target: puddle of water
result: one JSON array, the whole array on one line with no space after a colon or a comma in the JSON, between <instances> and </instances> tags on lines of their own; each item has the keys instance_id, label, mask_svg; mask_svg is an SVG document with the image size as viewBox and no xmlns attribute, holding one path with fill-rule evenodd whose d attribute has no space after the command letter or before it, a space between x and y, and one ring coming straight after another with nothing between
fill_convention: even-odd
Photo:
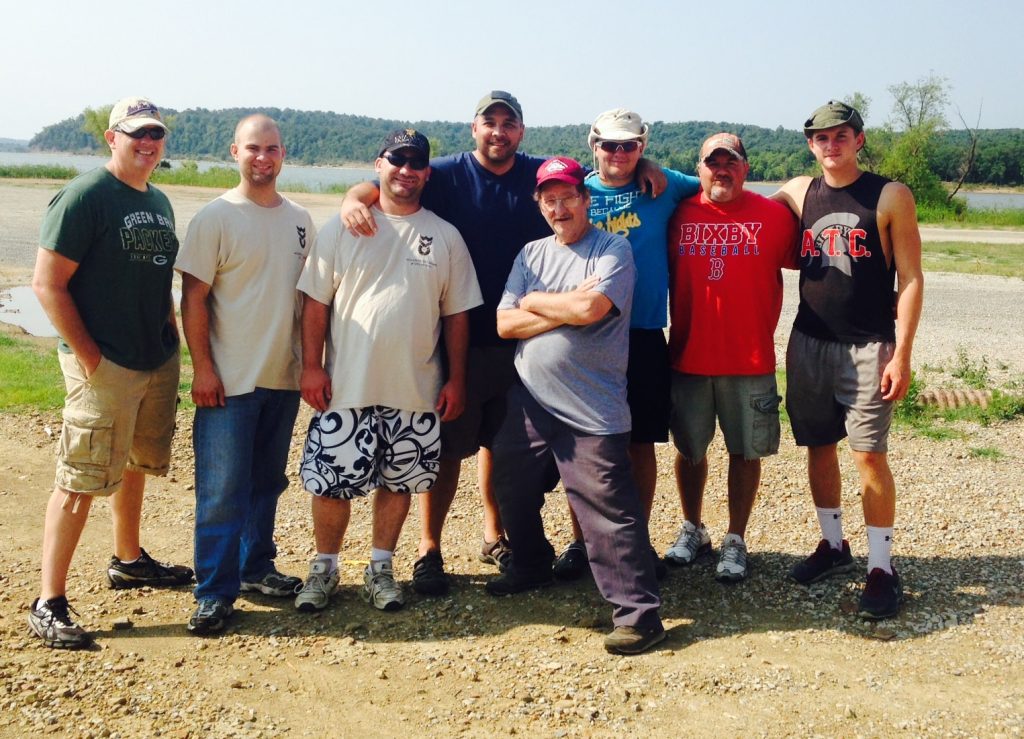
<instances>
[{"instance_id":1,"label":"puddle of water","mask_svg":"<svg viewBox=\"0 0 1024 739\"><path fill-rule=\"evenodd\" d=\"M17 325L31 335L39 337L54 337L58 335L38 301L31 287L26 286L8 288L0 288L0 322ZM180 302L180 290L172 289L172 296L176 305Z\"/></svg>"},{"instance_id":2,"label":"puddle of water","mask_svg":"<svg viewBox=\"0 0 1024 739\"><path fill-rule=\"evenodd\" d=\"M37 300L30 286L0 288L0 322L12 324L20 327L33 336L42 337L56 337L57 334Z\"/></svg>"}]
</instances>

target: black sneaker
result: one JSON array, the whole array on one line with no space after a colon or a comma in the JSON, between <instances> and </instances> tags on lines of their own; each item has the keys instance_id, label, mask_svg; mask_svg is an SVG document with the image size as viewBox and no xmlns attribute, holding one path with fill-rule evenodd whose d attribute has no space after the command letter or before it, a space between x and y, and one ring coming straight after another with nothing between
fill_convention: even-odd
<instances>
[{"instance_id":1,"label":"black sneaker","mask_svg":"<svg viewBox=\"0 0 1024 739\"><path fill-rule=\"evenodd\" d=\"M300 577L284 575L273 568L258 581L241 581L240 588L241 592L257 592L274 597L290 597L297 594L303 588L303 581Z\"/></svg>"},{"instance_id":2,"label":"black sneaker","mask_svg":"<svg viewBox=\"0 0 1024 739\"><path fill-rule=\"evenodd\" d=\"M233 605L215 598L205 598L199 601L198 606L187 624L187 631L197 635L208 635L218 633L224 630L230 617L234 611Z\"/></svg>"},{"instance_id":3,"label":"black sneaker","mask_svg":"<svg viewBox=\"0 0 1024 739\"><path fill-rule=\"evenodd\" d=\"M499 572L506 572L511 563L512 555L512 550L507 540L503 536L492 542L488 542L484 541L479 558L481 562L497 566Z\"/></svg>"},{"instance_id":4,"label":"black sneaker","mask_svg":"<svg viewBox=\"0 0 1024 739\"><path fill-rule=\"evenodd\" d=\"M880 568L874 568L869 572L864 590L860 598L858 608L858 615L863 618L875 620L890 618L896 616L903 600L903 590L899 575L894 567L892 573L888 573Z\"/></svg>"},{"instance_id":5,"label":"black sneaker","mask_svg":"<svg viewBox=\"0 0 1024 739\"><path fill-rule=\"evenodd\" d=\"M658 556L657 551L651 546L650 554L654 561L654 568L655 576L658 581L664 580L668 573L668 567L664 560Z\"/></svg>"},{"instance_id":6,"label":"black sneaker","mask_svg":"<svg viewBox=\"0 0 1024 739\"><path fill-rule=\"evenodd\" d=\"M552 568L554 577L560 580L570 581L579 579L589 572L589 560L585 545L582 541L572 541L558 556L555 560Z\"/></svg>"},{"instance_id":7,"label":"black sneaker","mask_svg":"<svg viewBox=\"0 0 1024 739\"><path fill-rule=\"evenodd\" d=\"M605 649L612 653L627 655L635 655L643 652L662 641L666 638L666 632L660 624L656 627L643 630L630 626L621 626L617 627L605 637L604 642Z\"/></svg>"},{"instance_id":8,"label":"black sneaker","mask_svg":"<svg viewBox=\"0 0 1024 739\"><path fill-rule=\"evenodd\" d=\"M544 587L552 583L553 579L551 566L536 570L522 570L512 567L497 577L485 583L485 589L490 595L499 596L504 596Z\"/></svg>"},{"instance_id":9,"label":"black sneaker","mask_svg":"<svg viewBox=\"0 0 1024 739\"><path fill-rule=\"evenodd\" d=\"M848 541L843 539L841 550L835 550L826 539L822 539L814 553L792 567L790 576L799 583L805 585L813 583L836 574L849 572L853 570L856 566L851 553Z\"/></svg>"},{"instance_id":10,"label":"black sneaker","mask_svg":"<svg viewBox=\"0 0 1024 739\"><path fill-rule=\"evenodd\" d=\"M37 598L31 605L28 620L31 631L42 640L46 647L65 649L81 649L92 645L92 636L73 622L69 612L77 613L69 604L65 596L61 595L44 601Z\"/></svg>"},{"instance_id":11,"label":"black sneaker","mask_svg":"<svg viewBox=\"0 0 1024 739\"><path fill-rule=\"evenodd\" d=\"M443 557L439 551L430 551L413 563L412 587L418 594L433 596L443 595L448 592L450 583L444 569Z\"/></svg>"},{"instance_id":12,"label":"black sneaker","mask_svg":"<svg viewBox=\"0 0 1024 739\"><path fill-rule=\"evenodd\" d=\"M111 558L107 572L110 586L115 589L123 589L147 586L156 587L171 587L191 583L194 574L192 568L159 562L151 558L145 550L140 549L140 556L135 562L125 563L115 556Z\"/></svg>"}]
</instances>

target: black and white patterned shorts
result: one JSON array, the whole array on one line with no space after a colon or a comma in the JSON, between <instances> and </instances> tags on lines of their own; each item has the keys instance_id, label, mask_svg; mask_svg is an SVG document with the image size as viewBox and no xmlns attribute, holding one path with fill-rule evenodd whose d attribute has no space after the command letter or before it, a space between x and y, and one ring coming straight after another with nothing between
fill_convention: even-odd
<instances>
[{"instance_id":1,"label":"black and white patterned shorts","mask_svg":"<svg viewBox=\"0 0 1024 739\"><path fill-rule=\"evenodd\" d=\"M394 492L422 493L430 490L436 480L440 454L440 421L437 413L401 411L382 405L316 413L312 419L307 434L300 471L304 488L314 495L338 499L350 499L367 495L380 486Z\"/></svg>"}]
</instances>

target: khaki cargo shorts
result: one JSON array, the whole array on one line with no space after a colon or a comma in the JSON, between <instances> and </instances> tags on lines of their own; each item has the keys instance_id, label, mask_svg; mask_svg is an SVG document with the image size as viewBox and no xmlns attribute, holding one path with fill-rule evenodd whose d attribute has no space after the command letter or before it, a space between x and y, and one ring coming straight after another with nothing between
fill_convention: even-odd
<instances>
[{"instance_id":1,"label":"khaki cargo shorts","mask_svg":"<svg viewBox=\"0 0 1024 739\"><path fill-rule=\"evenodd\" d=\"M119 489L124 469L152 475L165 475L168 469L174 429L180 366L178 351L159 368L147 371L132 370L120 366L104 357L89 379L74 354L58 352L67 391L60 444L57 453L55 485L68 492L100 496L109 496Z\"/></svg>"}]
</instances>

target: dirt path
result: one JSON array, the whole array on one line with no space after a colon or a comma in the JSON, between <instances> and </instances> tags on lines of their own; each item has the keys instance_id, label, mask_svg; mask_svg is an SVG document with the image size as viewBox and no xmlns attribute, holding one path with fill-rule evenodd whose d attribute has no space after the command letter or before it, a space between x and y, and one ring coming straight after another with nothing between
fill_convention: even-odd
<instances>
[{"instance_id":1,"label":"dirt path","mask_svg":"<svg viewBox=\"0 0 1024 739\"><path fill-rule=\"evenodd\" d=\"M896 553L910 599L899 619L874 627L852 615L861 575L804 588L788 583L784 573L817 539L799 452L786 439L781 455L766 465L763 492L748 535L754 570L748 582L729 588L713 582L711 562L672 572L663 585L664 615L670 634L664 648L639 658L614 658L601 649L609 613L589 581L496 601L481 586L494 571L478 562L479 514L469 468L447 528L446 559L457 580L451 596L431 600L410 594L408 608L393 615L372 611L357 595L369 543L368 505L357 503L344 553L343 588L327 612L311 617L295 612L288 601L242 596L236 621L223 638L197 639L183 629L193 605L189 591L115 592L105 588L104 569L111 548L106 505L96 505L73 567L68 592L100 644L93 652L63 653L45 649L27 635L24 609L38 587L38 552L43 504L51 483L54 416L0 417L0 535L6 543L0 558L0 735L162 736L491 736L504 733L541 736L792 735L1020 736L1024 729L1024 551L1018 529L1024 504L1024 423L964 430L967 438L938 442L901 437L894 442L901 517ZM151 485L145 510L144 545L162 559L189 561L192 512L189 419L182 415L172 475ZM307 497L294 485L283 495L278 528L280 569L302 575L312 551ZM661 476L651 535L661 551L671 542L679 522L667 448L660 448ZM723 450L715 449L705 517L716 543L724 531ZM848 534L858 555L865 553L851 469L843 464L850 511ZM569 537L562 498L555 493L547 506L547 531L558 546ZM409 579L417 524L413 514L400 543L396 568L400 581ZM978 448L999 449L999 458L972 454Z\"/></svg>"}]
</instances>

